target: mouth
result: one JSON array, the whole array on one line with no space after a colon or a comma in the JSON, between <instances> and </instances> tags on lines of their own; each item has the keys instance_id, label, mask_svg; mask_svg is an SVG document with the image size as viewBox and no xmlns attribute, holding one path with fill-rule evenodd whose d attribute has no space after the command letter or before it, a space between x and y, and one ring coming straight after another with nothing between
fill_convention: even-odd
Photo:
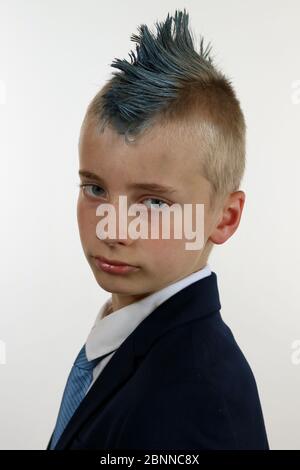
<instances>
[{"instance_id":1,"label":"mouth","mask_svg":"<svg viewBox=\"0 0 300 470\"><path fill-rule=\"evenodd\" d=\"M139 269L137 266L131 265L118 260L109 260L103 257L97 256L95 258L94 256L95 263L102 271L113 274L125 274L136 271Z\"/></svg>"}]
</instances>

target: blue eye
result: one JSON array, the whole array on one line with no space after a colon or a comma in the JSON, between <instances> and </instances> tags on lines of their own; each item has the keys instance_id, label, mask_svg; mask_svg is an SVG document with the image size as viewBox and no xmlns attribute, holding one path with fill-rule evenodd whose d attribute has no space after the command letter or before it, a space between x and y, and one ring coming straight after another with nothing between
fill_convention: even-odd
<instances>
[{"instance_id":1,"label":"blue eye","mask_svg":"<svg viewBox=\"0 0 300 470\"><path fill-rule=\"evenodd\" d=\"M158 204L161 203L167 205L165 206L170 206L167 203L159 199L155 198L148 198L143 200L146 201L148 200L152 201L150 200L155 201L157 202L153 205L155 206L154 209L158 209L163 208Z\"/></svg>"},{"instance_id":2,"label":"blue eye","mask_svg":"<svg viewBox=\"0 0 300 470\"><path fill-rule=\"evenodd\" d=\"M93 190L96 188L100 192L104 190L99 186L94 184L88 183L84 183L77 185L80 187L78 188L83 188L83 193L93 198L101 197L102 195L103 194L95 193ZM162 207L160 204L161 203L162 205L169 206L169 204L159 199L155 198L147 198L143 200L146 201L154 201L156 202L150 206L154 208L154 209L158 209ZM87 190L89 189L90 191Z\"/></svg>"},{"instance_id":3,"label":"blue eye","mask_svg":"<svg viewBox=\"0 0 300 470\"><path fill-rule=\"evenodd\" d=\"M87 193L87 189L89 189L93 190L93 188L97 188L98 190L103 191L101 187L97 185L84 183L83 184L79 184L79 187L82 188L83 188L83 192L88 195L92 197L98 197L101 195L99 194L95 194L92 190L92 194L88 192Z\"/></svg>"}]
</instances>

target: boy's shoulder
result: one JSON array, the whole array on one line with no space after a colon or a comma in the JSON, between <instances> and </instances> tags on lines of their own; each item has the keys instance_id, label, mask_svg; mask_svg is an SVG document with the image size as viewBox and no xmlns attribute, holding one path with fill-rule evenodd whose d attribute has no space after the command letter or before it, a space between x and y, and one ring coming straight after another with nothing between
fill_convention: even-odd
<instances>
[{"instance_id":1,"label":"boy's shoulder","mask_svg":"<svg viewBox=\"0 0 300 470\"><path fill-rule=\"evenodd\" d=\"M145 366L156 370L156 375L162 374L162 383L172 377L185 377L189 378L198 377L220 380L226 387L231 380L235 381L239 379L254 384L255 380L249 364L235 339L231 330L223 320L220 313L221 307L216 273L212 272L212 274L189 285L167 300L145 319L133 333L134 341L137 350L142 351L142 355L145 359ZM226 384L221 374L227 374ZM149 354L144 355L148 349Z\"/></svg>"},{"instance_id":2,"label":"boy's shoulder","mask_svg":"<svg viewBox=\"0 0 300 470\"><path fill-rule=\"evenodd\" d=\"M179 377L195 377L207 380L224 382L224 387L227 388L231 380L235 383L239 380L244 382L255 383L255 379L251 368L245 356L237 342L231 330L221 317L220 311L215 311L203 318L196 319L180 325L170 330L158 340L151 350L151 359L155 356L159 362L161 367L167 367L169 372L165 377L166 381L171 375L172 366L174 366L174 373ZM226 374L226 381L222 378Z\"/></svg>"},{"instance_id":3,"label":"boy's shoulder","mask_svg":"<svg viewBox=\"0 0 300 470\"><path fill-rule=\"evenodd\" d=\"M139 448L146 447L171 449L172 445L179 449L189 448L206 449L268 449L268 444L260 402L254 376L246 359L234 338L230 329L221 318L220 312L215 312L205 319L190 322L170 331L155 344L143 362L137 374L135 385L140 382L140 393L136 394L134 404L128 414L127 429L135 429L134 447ZM130 438L125 437L124 445L131 447Z\"/></svg>"}]
</instances>

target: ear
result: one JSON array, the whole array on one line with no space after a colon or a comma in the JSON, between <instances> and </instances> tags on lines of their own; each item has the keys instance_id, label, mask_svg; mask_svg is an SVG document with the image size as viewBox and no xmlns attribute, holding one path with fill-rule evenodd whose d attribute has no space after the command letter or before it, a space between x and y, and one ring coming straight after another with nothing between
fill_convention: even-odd
<instances>
[{"instance_id":1,"label":"ear","mask_svg":"<svg viewBox=\"0 0 300 470\"><path fill-rule=\"evenodd\" d=\"M214 244L223 244L226 240L230 238L237 229L239 225L245 201L246 196L244 192L239 190L235 192L231 193L225 204L221 210L221 215L220 213L214 229L213 229L209 238Z\"/></svg>"}]
</instances>

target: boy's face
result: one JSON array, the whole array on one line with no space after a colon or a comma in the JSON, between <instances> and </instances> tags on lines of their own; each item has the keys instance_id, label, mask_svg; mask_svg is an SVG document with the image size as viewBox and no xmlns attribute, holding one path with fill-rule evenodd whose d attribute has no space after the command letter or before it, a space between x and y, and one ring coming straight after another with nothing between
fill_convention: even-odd
<instances>
[{"instance_id":1,"label":"boy's face","mask_svg":"<svg viewBox=\"0 0 300 470\"><path fill-rule=\"evenodd\" d=\"M135 203L144 204L148 212L155 211L154 205L175 204L204 204L204 245L209 237L214 223L213 215L209 210L209 194L210 184L200 173L199 156L195 155L194 143L176 133L174 139L166 139L166 131L155 127L145 135L137 138L136 142L127 144L124 138L107 126L102 134L95 128L91 120L82 127L79 143L80 170L90 172L102 178L103 184L93 178L81 177L81 183L92 185L79 191L77 213L80 236L84 253L98 283L105 290L112 293L113 310L126 306L202 268L207 263L203 256L203 250L185 250L185 243L193 241L186 238L183 230L181 239L174 238L164 239L160 235L158 239L126 238L101 239L97 237L96 226L100 219L96 214L96 208L103 203L112 204L116 211L116 228L118 233L119 195L127 196L127 207ZM107 273L97 266L94 258L100 256L112 260L117 260L138 267L136 271L125 274ZM154 183L171 187L174 191L170 193L162 193L131 187L136 183ZM128 225L135 217L127 216ZM173 216L171 216L171 235L172 231Z\"/></svg>"}]
</instances>

